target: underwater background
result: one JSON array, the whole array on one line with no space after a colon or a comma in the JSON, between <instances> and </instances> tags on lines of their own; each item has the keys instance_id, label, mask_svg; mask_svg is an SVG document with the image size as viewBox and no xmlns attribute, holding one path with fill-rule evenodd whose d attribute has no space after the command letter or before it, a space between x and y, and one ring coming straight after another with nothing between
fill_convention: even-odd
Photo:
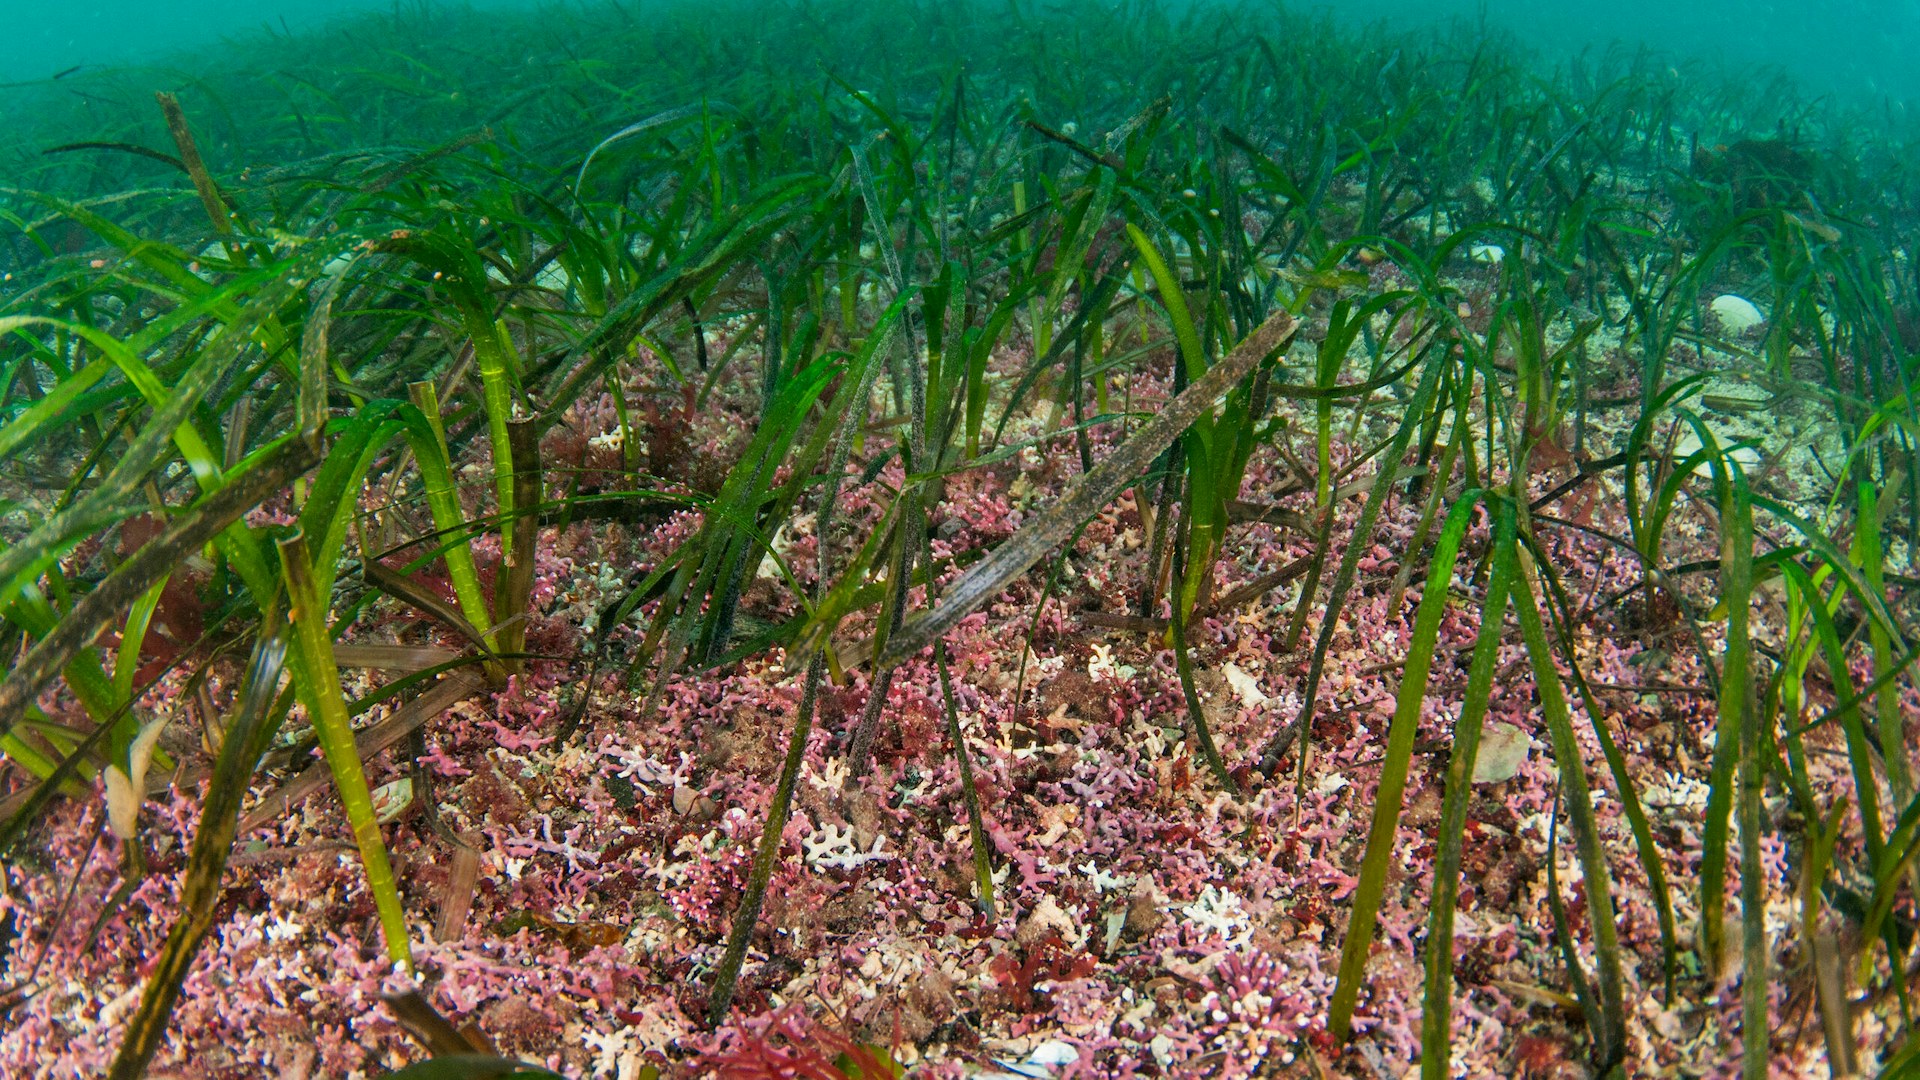
<instances>
[{"instance_id":1,"label":"underwater background","mask_svg":"<svg viewBox=\"0 0 1920 1080\"><path fill-rule=\"evenodd\" d=\"M428 1057L500 1053L542 1078L1103 1076L1920 1076L1920 389L1920 89L1911 6L1215 0L573 0L567 3L180 3L0 4L0 490L0 1076L427 1078Z\"/></svg>"},{"instance_id":2,"label":"underwater background","mask_svg":"<svg viewBox=\"0 0 1920 1080\"><path fill-rule=\"evenodd\" d=\"M1379 21L1405 31L1448 20L1481 21L1551 54L1576 53L1618 42L1672 51L1676 58L1694 58L1736 66L1769 67L1790 73L1810 91L1851 97L1882 96L1904 102L1920 95L1920 68L1911 58L1920 41L1920 3L1859 0L1804 0L1798 3L1676 2L1633 0L1611 3L1515 0L1352 0L1335 5L1295 2L1286 9L1301 14L1326 12L1348 27ZM61 4L6 0L6 34L0 34L0 82L44 78L78 66L154 61L174 51L209 47L227 36L308 30L341 16L421 6L368 0L177 0L106 0ZM481 10L537 7L563 17L569 4L460 4ZM1079 0L1089 10L1113 6L1093 0ZM1045 3L1047 8L1072 8L1070 3ZM672 6L640 3L639 8Z\"/></svg>"}]
</instances>

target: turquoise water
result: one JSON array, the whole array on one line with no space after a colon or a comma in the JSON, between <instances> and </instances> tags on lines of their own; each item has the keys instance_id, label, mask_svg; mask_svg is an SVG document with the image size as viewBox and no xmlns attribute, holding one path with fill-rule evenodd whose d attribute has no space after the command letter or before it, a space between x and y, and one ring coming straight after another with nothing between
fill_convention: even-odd
<instances>
[{"instance_id":1,"label":"turquoise water","mask_svg":"<svg viewBox=\"0 0 1920 1080\"><path fill-rule=\"evenodd\" d=\"M1557 56L1622 43L1670 51L1676 63L1701 62L1788 72L1814 93L1920 100L1920 66L1911 62L1920 45L1920 4L1811 0L1790 4L1632 0L1606 3L1448 0L1439 4L1401 0L1352 0L1335 5L1304 3L1290 5L1297 10L1325 9L1351 24L1380 21L1403 27L1456 19L1486 22ZM355 12L388 10L392 0L105 0L68 4L8 0L0 6L6 17L0 39L0 81L41 80L77 66L181 60L175 53L203 50L235 35L297 32Z\"/></svg>"},{"instance_id":2,"label":"turquoise water","mask_svg":"<svg viewBox=\"0 0 1920 1080\"><path fill-rule=\"evenodd\" d=\"M226 38L245 35L298 33L353 14L419 5L365 0L111 0L107 2L48 3L37 0L3 0L0 7L5 16L0 33L0 81L22 81L46 78L76 67L181 60L181 53L203 52Z\"/></svg>"},{"instance_id":3,"label":"turquoise water","mask_svg":"<svg viewBox=\"0 0 1920 1080\"><path fill-rule=\"evenodd\" d=\"M1408 3L1403 0L1355 0L1332 7L1344 20L1382 20L1399 25L1414 20L1442 18L1481 19L1551 53L1574 53L1619 42L1672 52L1677 62L1698 60L1741 68L1784 70L1814 92L1920 99L1920 73L1911 60L1920 43L1920 6L1910 2L1872 3L1867 0L1810 0L1789 4L1645 0L1533 3L1522 0L1450 0L1440 3Z\"/></svg>"}]
</instances>

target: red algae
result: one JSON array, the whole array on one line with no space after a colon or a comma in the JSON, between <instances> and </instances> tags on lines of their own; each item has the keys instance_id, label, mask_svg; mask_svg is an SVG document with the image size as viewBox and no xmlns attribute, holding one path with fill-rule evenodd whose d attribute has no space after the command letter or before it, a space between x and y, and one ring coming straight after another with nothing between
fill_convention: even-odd
<instances>
[{"instance_id":1,"label":"red algae","mask_svg":"<svg viewBox=\"0 0 1920 1080\"><path fill-rule=\"evenodd\" d=\"M808 1008L840 1017L847 1032L939 1076L992 1059L1017 1062L1053 1039L1076 1053L1058 1075L1143 1076L1205 1068L1222 1077L1313 1068L1344 1076L1402 1072L1418 1055L1420 965L1441 759L1417 762L1352 1052L1326 1040L1326 1008L1409 612L1383 610L1396 562L1385 542L1362 559L1359 590L1336 635L1317 713L1318 761L1303 799L1285 782L1257 784L1239 802L1212 788L1188 743L1170 656L1134 635L1082 624L1079 610L1122 612L1144 556L1136 515L1122 503L1075 550L1067 598L1050 604L1017 679L1036 592L1023 583L949 634L960 716L995 851L998 914L986 921L972 907L967 836L931 662L911 659L894 680L873 776L847 794L838 748L857 714L865 679L833 692L810 744L775 886L728 1025L710 1032L692 1019L733 914L798 689L778 654L670 680L655 725L639 728L616 680L603 685L581 735L556 741L579 665L541 659L502 690L465 702L428 726L427 764L441 821L479 846L483 872L461 937L430 940L447 850L414 813L388 831L421 948L413 980L382 963L371 908L329 797L315 798L240 844L220 918L191 976L153 1075L369 1076L417 1055L380 1003L381 992L415 984L456 1024L476 1023L504 1050L580 1077L633 1077L647 1063L690 1076ZM149 875L83 952L84 932L118 875L98 814L69 803L34 827L34 858L9 867L4 905L19 933L4 970L18 981L47 950L39 992L14 1007L0 1057L10 1075L91 1076L110 1058L150 953L166 926L197 802L189 791L148 808ZM1456 1070L1476 1076L1508 1069L1517 1044L1532 1058L1578 1058L1579 1029L1530 989L1559 964L1543 889L1550 858L1578 904L1578 863L1546 848L1555 773L1518 643L1503 648L1492 713L1532 744L1514 776L1475 793L1457 935ZM1600 619L1580 628L1580 659L1649 804L1698 806L1711 704L1697 696L1606 689L1645 682L1636 634ZM1194 625L1203 697L1231 762L1299 711L1303 662L1277 650L1289 605L1283 591ZM1616 799L1595 796L1615 883L1629 997L1638 1005L1630 1072L1692 1060L1738 1024L1733 996L1662 1005L1658 924ZM606 603L618 585L602 570L667 542L579 525L542 534L535 618L555 640L582 641L573 617ZM1003 538L1019 519L1015 483L991 470L955 479L939 512L955 549ZM1552 540L1555 563L1576 595L1605 595L1635 583L1632 562L1576 533ZM1261 524L1234 533L1222 587L1304 553L1300 539ZM1681 815L1657 834L1671 873L1690 877L1701 839ZM1451 615L1443 629L1439 682L1459 680L1473 624ZM1794 883L1776 843L1760 873L1785 919ZM1775 1065L1783 1076L1814 1068L1807 1044L1781 1043ZM1451 721L1444 693L1428 700L1421 738L1441 739ZM1415 507L1392 503L1382 536L1407 536ZM1666 683L1695 680L1688 651L1667 656ZM875 514L868 488L852 490L848 517ZM57 896L78 869L75 906L61 918ZM1272 462L1257 461L1251 486L1271 482Z\"/></svg>"}]
</instances>

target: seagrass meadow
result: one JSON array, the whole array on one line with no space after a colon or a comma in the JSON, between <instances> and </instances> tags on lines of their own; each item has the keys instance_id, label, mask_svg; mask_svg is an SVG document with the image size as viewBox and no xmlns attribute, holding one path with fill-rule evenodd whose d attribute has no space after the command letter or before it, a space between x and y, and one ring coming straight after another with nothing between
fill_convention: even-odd
<instances>
[{"instance_id":1,"label":"seagrass meadow","mask_svg":"<svg viewBox=\"0 0 1920 1080\"><path fill-rule=\"evenodd\" d=\"M0 91L0 1075L65 1078L578 1077L1918 1077L1920 527L1920 129L1903 109L1627 47L1545 58L1491 28L1350 27L1272 4L724 2L491 10L405 5L307 30L243 35L151 67L87 68Z\"/></svg>"}]
</instances>

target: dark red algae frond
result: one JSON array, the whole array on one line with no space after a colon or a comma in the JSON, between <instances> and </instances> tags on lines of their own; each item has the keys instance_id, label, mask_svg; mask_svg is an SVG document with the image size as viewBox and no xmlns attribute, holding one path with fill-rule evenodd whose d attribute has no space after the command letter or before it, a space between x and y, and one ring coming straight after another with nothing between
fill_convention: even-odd
<instances>
[{"instance_id":1,"label":"dark red algae frond","mask_svg":"<svg viewBox=\"0 0 1920 1080\"><path fill-rule=\"evenodd\" d=\"M890 1054L878 1047L859 1043L831 1027L817 1022L796 1006L791 1006L776 1011L763 1021L742 1023L736 1030L734 1049L706 1054L697 1062L702 1074L725 1080L890 1080L904 1073Z\"/></svg>"}]
</instances>

